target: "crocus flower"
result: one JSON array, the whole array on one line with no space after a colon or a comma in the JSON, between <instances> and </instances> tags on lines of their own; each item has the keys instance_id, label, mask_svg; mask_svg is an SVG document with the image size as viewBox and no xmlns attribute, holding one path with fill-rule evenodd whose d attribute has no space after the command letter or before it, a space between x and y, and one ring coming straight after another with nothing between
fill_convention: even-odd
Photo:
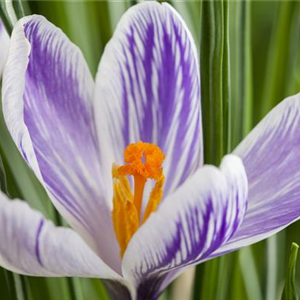
<instances>
[{"instance_id":1,"label":"crocus flower","mask_svg":"<svg viewBox=\"0 0 300 300\"><path fill-rule=\"evenodd\" d=\"M101 278L114 299L156 299L166 286L187 267L251 244L274 234L300 217L300 96L296 95L285 100L269 113L232 154L225 156L219 168L203 164L203 155L200 103L200 82L196 48L193 39L181 17L167 4L149 2L134 6L124 14L101 59L95 83L81 53L62 32L41 16L32 16L21 19L13 30L8 60L3 76L3 110L8 128L19 150L46 190L56 208L72 228L57 227L23 202L18 200L10 201L2 194L0 200L0 265L17 273L37 276L72 276Z\"/></svg>"},{"instance_id":2,"label":"crocus flower","mask_svg":"<svg viewBox=\"0 0 300 300\"><path fill-rule=\"evenodd\" d=\"M3 68L6 61L8 52L9 44L9 37L7 33L1 20L0 18L0 79L2 76Z\"/></svg>"}]
</instances>

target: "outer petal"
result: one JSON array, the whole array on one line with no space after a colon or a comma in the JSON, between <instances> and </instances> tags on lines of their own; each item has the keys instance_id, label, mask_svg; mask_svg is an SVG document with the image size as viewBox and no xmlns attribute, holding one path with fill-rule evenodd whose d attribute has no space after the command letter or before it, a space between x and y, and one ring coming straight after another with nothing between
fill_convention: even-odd
<instances>
[{"instance_id":1,"label":"outer petal","mask_svg":"<svg viewBox=\"0 0 300 300\"><path fill-rule=\"evenodd\" d=\"M0 19L0 77L1 79L3 70L7 57L9 45L9 37Z\"/></svg>"},{"instance_id":2,"label":"outer petal","mask_svg":"<svg viewBox=\"0 0 300 300\"><path fill-rule=\"evenodd\" d=\"M38 276L66 276L97 277L111 279L122 279L118 275L103 262L85 243L78 234L71 229L60 227L55 227L52 222L45 220L43 216L38 212L30 208L25 202L18 200L9 201L4 194L0 192L0 253L0 265L15 272L23 274Z\"/></svg>"},{"instance_id":3,"label":"outer petal","mask_svg":"<svg viewBox=\"0 0 300 300\"><path fill-rule=\"evenodd\" d=\"M236 156L230 155L223 160L220 170L212 166L205 166L199 170L173 194L168 196L157 212L151 215L149 219L138 231L133 237L125 253L123 260L123 272L126 277L136 282L139 299L151 299L168 272L196 263L204 259L221 246L235 232L242 220L246 210L247 182L245 171L240 159Z\"/></svg>"},{"instance_id":4,"label":"outer petal","mask_svg":"<svg viewBox=\"0 0 300 300\"><path fill-rule=\"evenodd\" d=\"M113 162L123 162L123 152L128 144L139 141L154 143L160 147L166 155L165 166L164 170L166 174L165 194L172 192L188 178L202 163L202 140L200 106L200 82L198 69L196 48L193 39L184 22L174 9L166 3L147 2L134 6L126 12L119 23L112 39L108 44L102 58L96 80L96 119L103 156L103 160L110 169ZM106 153L103 149L107 145Z\"/></svg>"},{"instance_id":5,"label":"outer petal","mask_svg":"<svg viewBox=\"0 0 300 300\"><path fill-rule=\"evenodd\" d=\"M8 62L5 69L3 81L3 109L6 123L15 142L23 156L47 190L54 204L66 219L84 238L93 249L116 270L119 262L118 248L111 223L110 209L105 201L105 195L97 149L98 145L94 132L94 127L91 101L94 85L92 78L80 51L66 37L61 31L41 16L33 16L20 20L16 25L12 35Z\"/></svg>"},{"instance_id":6,"label":"outer petal","mask_svg":"<svg viewBox=\"0 0 300 300\"><path fill-rule=\"evenodd\" d=\"M245 166L249 183L249 197L247 214L241 226L232 239L227 242L225 246L218 250L215 255L228 251L228 252L253 243L266 238L274 234L298 219L300 216L300 93L286 99L272 110L241 143L234 152L241 157Z\"/></svg>"}]
</instances>

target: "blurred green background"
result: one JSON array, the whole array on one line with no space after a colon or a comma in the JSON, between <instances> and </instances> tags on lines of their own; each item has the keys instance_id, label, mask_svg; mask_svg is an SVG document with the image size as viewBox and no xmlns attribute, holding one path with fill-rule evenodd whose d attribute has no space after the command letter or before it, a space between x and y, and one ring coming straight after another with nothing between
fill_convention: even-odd
<instances>
[{"instance_id":1,"label":"blurred green background","mask_svg":"<svg viewBox=\"0 0 300 300\"><path fill-rule=\"evenodd\" d=\"M198 46L200 63L205 154L206 163L219 164L221 158L225 153L230 152L267 112L285 97L300 92L300 1L167 1L177 9L187 23ZM217 259L208 262L197 267L191 298L210 300L240 299L259 300L264 299L269 300L280 299L287 270L291 242L300 243L300 223L298 222L268 240ZM124 12L139 1L21 1L26 15L41 14L63 30L75 44L81 48L94 76L105 45L112 35L118 21ZM100 280L94 279L68 278L35 278L16 275L0 268L0 299L37 300L91 300L108 299ZM0 154L3 161L10 196L24 199L57 224L62 223L41 186L31 173L18 153L5 127L1 112L0 123ZM175 281L160 298L164 300L177 298L178 285L182 285L182 281ZM298 261L297 269L296 286L300 278L300 266Z\"/></svg>"}]
</instances>

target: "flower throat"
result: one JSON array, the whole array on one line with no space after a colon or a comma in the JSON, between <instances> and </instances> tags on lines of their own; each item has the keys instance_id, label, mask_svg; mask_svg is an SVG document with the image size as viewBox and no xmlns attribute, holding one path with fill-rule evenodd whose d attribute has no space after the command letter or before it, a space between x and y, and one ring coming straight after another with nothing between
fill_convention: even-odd
<instances>
[{"instance_id":1,"label":"flower throat","mask_svg":"<svg viewBox=\"0 0 300 300\"><path fill-rule=\"evenodd\" d=\"M120 247L120 254L122 258L131 238L138 229L156 209L162 199L164 179L162 164L165 158L164 154L158 146L148 143L140 142L134 144L130 144L124 151L124 160L126 164L122 166L113 165L112 175L113 177L113 205L112 218L116 237ZM142 209L143 194L147 179L151 179L157 182L151 192L144 214L141 217ZM129 181L126 176L133 176L134 180L134 191L132 194Z\"/></svg>"}]
</instances>

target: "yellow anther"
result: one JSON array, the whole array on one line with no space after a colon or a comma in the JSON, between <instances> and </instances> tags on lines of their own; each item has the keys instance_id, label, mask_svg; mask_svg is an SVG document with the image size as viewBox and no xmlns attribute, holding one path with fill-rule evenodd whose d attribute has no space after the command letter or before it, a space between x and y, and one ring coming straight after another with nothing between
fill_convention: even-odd
<instances>
[{"instance_id":1,"label":"yellow anther","mask_svg":"<svg viewBox=\"0 0 300 300\"><path fill-rule=\"evenodd\" d=\"M144 189L147 179L155 180L156 184L151 193L142 221L143 224L154 210L156 210L163 196L163 190L164 178L162 164L165 158L164 154L158 146L148 143L139 142L135 144L131 144L124 150L124 160L126 164L119 167L115 165L113 167L114 192L113 207L112 215L116 236L120 246L120 254L122 258L130 240L139 227L141 218L141 211ZM132 195L129 182L126 175L132 175L134 179L134 195Z\"/></svg>"},{"instance_id":2,"label":"yellow anther","mask_svg":"<svg viewBox=\"0 0 300 300\"><path fill-rule=\"evenodd\" d=\"M125 149L124 154L124 158L126 165L120 167L119 170L120 174L127 175L140 175L146 179L150 178L157 181L161 178L163 169L162 168L162 164L165 158L164 154L159 147L153 144L140 142L135 144L131 144Z\"/></svg>"},{"instance_id":3,"label":"yellow anther","mask_svg":"<svg viewBox=\"0 0 300 300\"><path fill-rule=\"evenodd\" d=\"M123 255L131 238L136 231L139 227L139 215L135 206L133 202L133 196L130 189L130 185L128 180L125 176L119 175L115 165L113 168L114 193L113 200L113 209L112 216L116 237L118 241L120 248L120 254L122 258Z\"/></svg>"}]
</instances>

